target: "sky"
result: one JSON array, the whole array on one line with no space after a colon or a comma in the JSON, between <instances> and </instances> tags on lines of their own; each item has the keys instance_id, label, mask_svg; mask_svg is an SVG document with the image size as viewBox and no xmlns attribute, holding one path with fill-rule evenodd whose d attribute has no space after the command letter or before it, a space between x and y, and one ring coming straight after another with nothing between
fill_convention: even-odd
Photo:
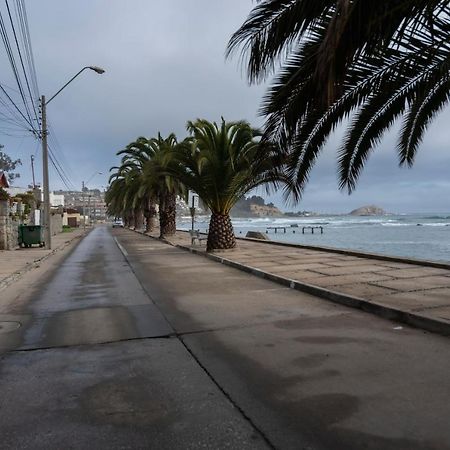
<instances>
[{"instance_id":1,"label":"sky","mask_svg":"<svg viewBox=\"0 0 450 450\"><path fill-rule=\"evenodd\" d=\"M264 124L257 112L267 85L249 86L237 57L225 60L225 49L230 36L244 21L255 3L251 0L111 0L78 0L74 2L55 0L25 0L40 93L50 97L81 68L90 64L106 69L102 76L86 70L47 106L53 152L67 173L71 186L80 189L83 181L91 188L107 187L109 169L118 163L117 152L139 136L153 137L160 131L163 135L173 132L181 139L186 136L186 121L201 118L219 121L221 116L228 120L246 119L256 126ZM369 160L353 195L338 190L336 156L344 127L339 128L330 139L313 171L301 202L296 205L284 204L280 191L266 198L285 210L305 210L335 213L347 212L364 205L374 204L392 213L425 212L450 212L450 154L448 150L450 110L445 109L429 128L413 169L399 168L395 151L395 129L385 137ZM11 157L22 158L21 177L14 185L25 186L31 182L30 155L36 158L36 179L41 180L41 152L38 141L24 131L6 134L0 121L0 143ZM4 48L0 43L0 82L12 88L16 87ZM66 188L54 169L50 173L51 190ZM5 9L3 5L0 10L5 16Z\"/></svg>"}]
</instances>

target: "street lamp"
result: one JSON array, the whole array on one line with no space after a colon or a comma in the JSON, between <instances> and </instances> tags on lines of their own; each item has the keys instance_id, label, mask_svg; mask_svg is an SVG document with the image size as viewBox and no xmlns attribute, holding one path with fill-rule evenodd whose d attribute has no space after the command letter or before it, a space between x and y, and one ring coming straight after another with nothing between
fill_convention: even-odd
<instances>
[{"instance_id":1,"label":"street lamp","mask_svg":"<svg viewBox=\"0 0 450 450\"><path fill-rule=\"evenodd\" d=\"M86 206L86 199L84 195L85 188L86 190L87 188L87 184L97 175L101 175L104 173L100 172L94 172L87 182L82 181L83 204L83 228L85 231L86 227L86 210L85 212ZM89 216L88 216L90 219L90 196L88 196L89 200Z\"/></svg>"},{"instance_id":2,"label":"street lamp","mask_svg":"<svg viewBox=\"0 0 450 450\"><path fill-rule=\"evenodd\" d=\"M43 215L45 231L45 235L44 240L46 249L51 249L51 239L50 206L49 184L48 163L48 151L47 136L48 134L47 127L46 106L66 87L85 70L88 69L92 70L98 74L102 74L105 72L102 68L95 66L85 66L77 73L65 84L47 101L46 100L43 94L40 99L41 105L42 125L41 140L42 138L43 168L44 213Z\"/></svg>"}]
</instances>

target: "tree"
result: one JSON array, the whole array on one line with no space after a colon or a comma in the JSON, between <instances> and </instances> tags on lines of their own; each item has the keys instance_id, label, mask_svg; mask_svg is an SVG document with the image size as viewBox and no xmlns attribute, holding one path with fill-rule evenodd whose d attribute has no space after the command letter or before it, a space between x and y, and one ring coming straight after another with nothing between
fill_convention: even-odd
<instances>
[{"instance_id":1,"label":"tree","mask_svg":"<svg viewBox=\"0 0 450 450\"><path fill-rule=\"evenodd\" d=\"M171 162L171 154L179 145L176 137L173 133L164 138L159 133L156 138L149 139L148 144L152 151L152 158L144 165L143 177L144 183L151 187L152 191L156 194L159 200L160 238L176 234L176 199L178 195L183 195L185 190L183 184L167 170Z\"/></svg>"},{"instance_id":2,"label":"tree","mask_svg":"<svg viewBox=\"0 0 450 450\"><path fill-rule=\"evenodd\" d=\"M120 166L111 168L111 171L115 170L110 177L110 186L106 197L109 211L115 215L123 217L127 226L138 227L142 214L146 217L146 231L151 231L153 227L153 220L156 214L155 200L159 201L160 231L160 237L172 236L176 231L176 197L184 192L183 185L166 171L167 164L171 161L167 154L177 147L178 143L175 135L171 134L165 139L159 133L157 138L150 138L140 137L118 153L122 157Z\"/></svg>"},{"instance_id":3,"label":"tree","mask_svg":"<svg viewBox=\"0 0 450 450\"><path fill-rule=\"evenodd\" d=\"M397 149L401 165L412 165L426 128L440 110L447 104L450 97L450 7L447 0L390 0L378 1L356 0L260 0L247 20L231 38L228 48L229 55L239 47L243 47L243 54L248 56L248 76L251 82L257 82L269 76L281 62L281 66L263 102L262 112L266 117L264 138L278 141L289 155L288 173L292 182L294 197L299 198L308 179L309 173L329 135L341 121L350 117L351 121L338 156L341 188L353 190L367 158L384 133L398 119L402 118L403 124L398 141Z\"/></svg>"},{"instance_id":4,"label":"tree","mask_svg":"<svg viewBox=\"0 0 450 450\"><path fill-rule=\"evenodd\" d=\"M154 221L157 214L155 204L157 200L157 193L151 184L145 183L143 178L144 167L154 156L154 148L150 145L149 140L144 137L139 137L137 140L131 143L123 150L116 154L123 155L122 160L122 167L128 166L130 170L134 171L136 182L139 182L139 186L135 194L134 204L142 213L146 220L146 232L151 232L154 228Z\"/></svg>"},{"instance_id":5,"label":"tree","mask_svg":"<svg viewBox=\"0 0 450 450\"><path fill-rule=\"evenodd\" d=\"M0 151L0 172L4 172L7 173L8 179L12 185L13 180L20 177L20 174L12 172L18 166L22 164L20 159L13 160L5 152ZM4 148L4 146L0 144L0 150Z\"/></svg>"},{"instance_id":6,"label":"tree","mask_svg":"<svg viewBox=\"0 0 450 450\"><path fill-rule=\"evenodd\" d=\"M276 187L285 181L281 168L283 160L272 144L259 142L260 132L254 129L245 121L227 122L223 119L220 124L199 119L194 122L188 122L187 128L191 135L191 139L185 141L171 152L170 161L166 169L186 186L196 192L211 212L211 216L207 244L207 250L235 248L236 244L233 228L229 214L231 209L246 193L263 184ZM265 157L260 157L260 152Z\"/></svg>"}]
</instances>

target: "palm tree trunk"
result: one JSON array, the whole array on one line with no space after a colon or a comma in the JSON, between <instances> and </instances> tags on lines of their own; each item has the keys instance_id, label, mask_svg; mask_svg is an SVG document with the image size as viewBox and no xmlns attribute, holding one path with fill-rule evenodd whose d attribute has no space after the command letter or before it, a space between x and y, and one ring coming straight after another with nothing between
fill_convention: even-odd
<instances>
[{"instance_id":1,"label":"palm tree trunk","mask_svg":"<svg viewBox=\"0 0 450 450\"><path fill-rule=\"evenodd\" d=\"M149 202L147 206L144 211L145 221L145 232L147 233L151 233L155 228L156 208L154 204L155 203Z\"/></svg>"},{"instance_id":2,"label":"palm tree trunk","mask_svg":"<svg viewBox=\"0 0 450 450\"><path fill-rule=\"evenodd\" d=\"M133 223L135 231L136 230L140 229L142 224L142 211L139 209L135 209L133 214L134 218Z\"/></svg>"},{"instance_id":3,"label":"palm tree trunk","mask_svg":"<svg viewBox=\"0 0 450 450\"><path fill-rule=\"evenodd\" d=\"M148 206L145 210L144 213L146 220L146 225L145 232L148 233L154 231L156 213L156 209L155 205L151 202L149 202Z\"/></svg>"},{"instance_id":4,"label":"palm tree trunk","mask_svg":"<svg viewBox=\"0 0 450 450\"><path fill-rule=\"evenodd\" d=\"M211 216L207 244L207 251L218 249L231 249L236 247L236 241L232 224L229 214L219 214L213 212Z\"/></svg>"},{"instance_id":5,"label":"palm tree trunk","mask_svg":"<svg viewBox=\"0 0 450 450\"><path fill-rule=\"evenodd\" d=\"M131 212L128 212L125 217L125 221L126 227L131 228L133 219L133 216Z\"/></svg>"},{"instance_id":6,"label":"palm tree trunk","mask_svg":"<svg viewBox=\"0 0 450 450\"><path fill-rule=\"evenodd\" d=\"M176 232L176 194L166 192L160 196L159 210L160 220L160 238L163 238L167 236L173 236Z\"/></svg>"}]
</instances>

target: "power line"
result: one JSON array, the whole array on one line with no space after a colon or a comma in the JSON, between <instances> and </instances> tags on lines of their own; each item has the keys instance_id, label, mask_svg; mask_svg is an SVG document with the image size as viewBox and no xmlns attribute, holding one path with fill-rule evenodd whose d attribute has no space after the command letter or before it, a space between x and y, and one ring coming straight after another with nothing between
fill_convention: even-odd
<instances>
[{"instance_id":1,"label":"power line","mask_svg":"<svg viewBox=\"0 0 450 450\"><path fill-rule=\"evenodd\" d=\"M35 133L37 133L37 131L35 130L33 125L30 119L27 118L19 108L12 98L9 95L0 83L0 89L5 95L11 103L12 105L17 111L20 115L31 128L30 132L31 131Z\"/></svg>"},{"instance_id":2,"label":"power line","mask_svg":"<svg viewBox=\"0 0 450 450\"><path fill-rule=\"evenodd\" d=\"M49 136L49 140L51 141L53 148L55 154L58 155L65 170L67 172L68 172L70 176L73 172L68 161L65 156L65 154L58 140L55 132L51 123L48 123Z\"/></svg>"},{"instance_id":3,"label":"power line","mask_svg":"<svg viewBox=\"0 0 450 450\"><path fill-rule=\"evenodd\" d=\"M58 168L58 163L57 163L51 150L49 146L49 158L52 164L63 183L69 191L73 189L69 186L70 180L67 179L61 171L59 167Z\"/></svg>"},{"instance_id":4,"label":"power line","mask_svg":"<svg viewBox=\"0 0 450 450\"><path fill-rule=\"evenodd\" d=\"M32 106L36 121L38 122L38 116L35 103L34 104L33 97L31 90L30 85L24 63L16 31L11 13L9 5L8 0L5 0L6 5L11 26L13 33L16 46L20 61L28 91L30 97L32 101Z\"/></svg>"},{"instance_id":5,"label":"power line","mask_svg":"<svg viewBox=\"0 0 450 450\"><path fill-rule=\"evenodd\" d=\"M6 51L13 73L15 79L25 108L25 112L28 117L28 121L33 128L32 122L31 113L25 98L26 97L24 91L20 77L12 48L10 42L6 26L3 17L2 13L0 11L0 34L2 38Z\"/></svg>"},{"instance_id":6,"label":"power line","mask_svg":"<svg viewBox=\"0 0 450 450\"><path fill-rule=\"evenodd\" d=\"M25 49L25 53L27 58L28 63L29 71L31 78L35 99L39 98L39 91L34 60L34 57L31 44L31 38L29 30L27 15L24 0L16 0L16 14L20 27L22 37L22 41Z\"/></svg>"}]
</instances>

